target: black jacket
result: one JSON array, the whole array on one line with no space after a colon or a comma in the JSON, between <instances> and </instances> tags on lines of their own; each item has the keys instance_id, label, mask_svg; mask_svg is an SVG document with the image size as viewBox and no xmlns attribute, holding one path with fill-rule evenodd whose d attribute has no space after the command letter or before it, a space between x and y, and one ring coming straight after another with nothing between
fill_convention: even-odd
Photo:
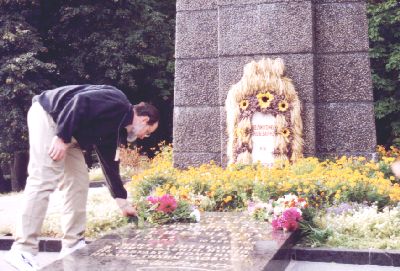
<instances>
[{"instance_id":1,"label":"black jacket","mask_svg":"<svg viewBox=\"0 0 400 271\"><path fill-rule=\"evenodd\" d=\"M123 185L119 172L119 161L115 161L117 147L121 144L126 143L127 130L124 127L131 123L133 119L133 107L127 98L121 91L114 87L105 85L71 85L45 91L39 95L35 96L33 101L37 101L41 104L45 111L49 113L57 125L56 134L66 143L70 143L73 136L76 139L82 149L86 149L91 146L93 146L99 158L107 183L109 190L114 198L127 198L127 193Z\"/></svg>"}]
</instances>

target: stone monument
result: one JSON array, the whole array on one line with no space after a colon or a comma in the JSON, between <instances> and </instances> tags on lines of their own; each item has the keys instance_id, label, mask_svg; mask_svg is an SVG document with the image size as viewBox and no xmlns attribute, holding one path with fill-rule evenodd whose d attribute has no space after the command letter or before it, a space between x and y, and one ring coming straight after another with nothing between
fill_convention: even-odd
<instances>
[{"instance_id":1,"label":"stone monument","mask_svg":"<svg viewBox=\"0 0 400 271\"><path fill-rule=\"evenodd\" d=\"M349 155L362 155L369 156L375 151L376 139L373 106L373 99L368 50L366 3L362 0L177 0L176 35L176 57L174 125L173 137L174 141L174 164L181 167L206 163L212 160L223 165L227 165L227 146L228 142L226 116L224 105L229 89L243 77L243 69L246 64L264 58L282 58L287 69L286 76L292 80L301 102L302 110L304 149L304 156Z\"/></svg>"}]
</instances>

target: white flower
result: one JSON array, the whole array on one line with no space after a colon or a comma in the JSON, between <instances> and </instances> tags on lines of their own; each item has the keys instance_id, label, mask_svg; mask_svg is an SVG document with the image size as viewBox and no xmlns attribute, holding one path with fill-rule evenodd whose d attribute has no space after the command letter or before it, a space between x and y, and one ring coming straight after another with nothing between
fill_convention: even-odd
<instances>
[{"instance_id":1,"label":"white flower","mask_svg":"<svg viewBox=\"0 0 400 271\"><path fill-rule=\"evenodd\" d=\"M195 219L196 222L200 222L201 217L200 212L198 209L194 209L190 214L190 217Z\"/></svg>"},{"instance_id":2,"label":"white flower","mask_svg":"<svg viewBox=\"0 0 400 271\"><path fill-rule=\"evenodd\" d=\"M278 206L274 207L274 212L273 212L275 216L279 216L283 213L284 209L285 208L281 206Z\"/></svg>"}]
</instances>

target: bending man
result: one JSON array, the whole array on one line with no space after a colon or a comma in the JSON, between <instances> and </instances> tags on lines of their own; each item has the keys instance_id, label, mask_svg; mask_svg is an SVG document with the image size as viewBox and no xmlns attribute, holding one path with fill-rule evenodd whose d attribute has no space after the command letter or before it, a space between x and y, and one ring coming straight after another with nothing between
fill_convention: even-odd
<instances>
[{"instance_id":1,"label":"bending man","mask_svg":"<svg viewBox=\"0 0 400 271\"><path fill-rule=\"evenodd\" d=\"M38 239L48 206L49 195L58 187L63 191L62 227L63 235L61 257L84 246L84 233L86 225L86 204L89 184L88 171L82 151L92 145L98 156L111 194L120 208L123 215L128 216L136 215L136 210L127 200L127 192L124 187L119 172L119 165L117 151L118 146L134 140L150 136L158 127L159 113L157 109L151 105L143 102L133 106L121 91L111 86L103 85L73 85L45 91L33 99L33 103L28 113L28 120L30 151L30 159L28 169L29 175L24 193L24 199L21 216L17 223L14 243L6 258L9 263L20 270L34 270L38 268L33 258L38 251Z\"/></svg>"}]
</instances>

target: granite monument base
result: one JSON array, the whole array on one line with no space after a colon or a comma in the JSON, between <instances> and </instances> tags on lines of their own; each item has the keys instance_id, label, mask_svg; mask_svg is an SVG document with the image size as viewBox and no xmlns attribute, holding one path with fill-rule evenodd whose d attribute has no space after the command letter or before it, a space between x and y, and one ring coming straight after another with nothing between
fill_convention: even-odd
<instances>
[{"instance_id":1,"label":"granite monument base","mask_svg":"<svg viewBox=\"0 0 400 271\"><path fill-rule=\"evenodd\" d=\"M243 213L203 213L200 223L193 223L171 224L148 228L138 229L133 226L126 227L91 243L86 247L42 269L48 271L77 271L95 270L120 271L128 270L138 271L164 270L168 271L185 270L189 271L194 270L200 271L213 270L225 271L234 270L240 271L261 270L275 271L284 270L290 261L290 256L294 235L280 231L273 231L269 223L256 221Z\"/></svg>"}]
</instances>

